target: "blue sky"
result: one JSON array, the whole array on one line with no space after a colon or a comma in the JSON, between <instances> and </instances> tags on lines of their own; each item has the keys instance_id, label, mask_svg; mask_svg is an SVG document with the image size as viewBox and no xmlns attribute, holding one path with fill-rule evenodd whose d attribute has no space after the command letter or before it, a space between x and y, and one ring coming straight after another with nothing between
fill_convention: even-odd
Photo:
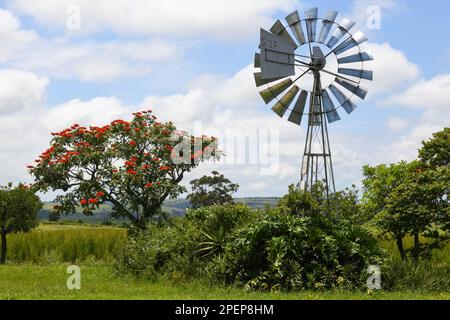
<instances>
[{"instance_id":1,"label":"blue sky","mask_svg":"<svg viewBox=\"0 0 450 320\"><path fill-rule=\"evenodd\" d=\"M358 110L330 127L331 145L334 156L337 185L341 188L360 183L362 165L413 159L422 140L449 124L450 74L450 46L446 40L450 24L450 2L442 0L433 0L432 11L428 2L399 0L309 1L273 0L245 1L130 1L51 0L44 2L25 0L0 1L0 92L0 146L3 150L0 156L0 184L30 180L24 168L49 143L49 133L75 122L89 124L105 122L117 117L129 118L131 113L148 104L164 120L174 120L179 127L192 130L200 120L206 134L215 130L244 129L277 131L277 170L271 174L261 175L261 164L209 164L201 167L186 178L186 182L213 169L221 171L241 185L238 196L267 196L284 194L289 184L297 182L306 128L294 126L276 117L259 97L252 78L253 68L251 64L258 45L260 27L268 29L277 18L282 19L296 8L301 12L316 5L321 11L334 10L341 12L339 18L347 17L356 21L357 27L370 37L366 47L374 52L376 60L369 67L375 71L375 82L366 85L371 89L367 101L357 101ZM381 29L367 30L368 6L379 6L381 13ZM68 29L67 22L73 15L73 6L80 11L80 28ZM258 142L260 147L273 145L267 142Z\"/></svg>"}]
</instances>

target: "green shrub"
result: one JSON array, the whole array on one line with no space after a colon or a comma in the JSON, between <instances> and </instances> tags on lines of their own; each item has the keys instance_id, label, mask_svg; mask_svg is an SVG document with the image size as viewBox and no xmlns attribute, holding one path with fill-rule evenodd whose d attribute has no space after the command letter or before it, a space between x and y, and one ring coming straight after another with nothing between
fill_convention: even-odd
<instances>
[{"instance_id":1,"label":"green shrub","mask_svg":"<svg viewBox=\"0 0 450 320\"><path fill-rule=\"evenodd\" d=\"M384 250L380 249L375 238L366 230L345 220L336 222L332 222L323 216L309 217L300 217L282 212L278 209L271 209L258 219L240 228L230 236L222 256L215 257L208 266L208 273L211 279L217 279L227 284L234 284L243 285L249 289L272 290L282 289L289 290L316 289L338 287L365 287L367 277L366 268L370 265L385 266L385 257Z\"/></svg>"},{"instance_id":2,"label":"green shrub","mask_svg":"<svg viewBox=\"0 0 450 320\"><path fill-rule=\"evenodd\" d=\"M252 220L258 215L258 211L252 210L248 206L241 204L226 204L224 205L215 205L207 207L203 207L198 209L188 209L186 215L186 220L192 223L206 233L212 233L221 229L227 234L237 226L240 226Z\"/></svg>"},{"instance_id":3,"label":"green shrub","mask_svg":"<svg viewBox=\"0 0 450 320\"><path fill-rule=\"evenodd\" d=\"M241 226L255 216L256 212L244 205L226 204L188 210L186 217L173 219L168 223L152 224L147 230L133 235L124 248L124 252L117 262L116 269L121 273L130 273L136 276L154 279L161 276L175 274L182 277L199 275L204 269L208 260L223 251L223 247L229 234L237 225Z\"/></svg>"},{"instance_id":4,"label":"green shrub","mask_svg":"<svg viewBox=\"0 0 450 320\"><path fill-rule=\"evenodd\" d=\"M142 277L154 280L163 275L172 274L180 274L183 276L191 276L196 274L200 263L195 252L200 235L193 225L182 219L175 219L169 224L164 225L154 224L150 225L147 230L132 235L124 247L123 253L118 259L115 265L116 271L120 274L131 274L138 277Z\"/></svg>"}]
</instances>

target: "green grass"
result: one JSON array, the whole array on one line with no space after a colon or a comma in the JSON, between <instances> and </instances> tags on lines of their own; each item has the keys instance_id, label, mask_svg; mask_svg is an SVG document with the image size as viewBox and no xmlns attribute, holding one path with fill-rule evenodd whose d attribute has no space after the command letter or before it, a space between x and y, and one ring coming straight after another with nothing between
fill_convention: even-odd
<instances>
[{"instance_id":1,"label":"green grass","mask_svg":"<svg viewBox=\"0 0 450 320\"><path fill-rule=\"evenodd\" d=\"M46 224L29 233L25 233L11 234L7 236L7 244L8 250L7 257L7 261L18 263L28 262L35 263L46 264L70 262L107 262L112 260L117 253L121 250L122 246L126 239L126 229L107 227L95 227L91 226Z\"/></svg>"},{"instance_id":2,"label":"green grass","mask_svg":"<svg viewBox=\"0 0 450 320\"><path fill-rule=\"evenodd\" d=\"M447 242L443 248L437 249L432 250L432 257L431 261L434 263L443 263L450 264L450 242ZM385 239L380 241L380 245L387 250L389 255L393 257L397 260L400 260L400 255L397 247L395 242L391 239ZM403 243L405 249L411 249L413 246L413 237L405 237ZM428 240L421 237L421 241L425 243Z\"/></svg>"},{"instance_id":3,"label":"green grass","mask_svg":"<svg viewBox=\"0 0 450 320\"><path fill-rule=\"evenodd\" d=\"M450 293L392 292L374 292L370 294L359 292L338 291L316 292L287 293L253 292L249 293L237 288L215 286L197 281L187 282L161 281L153 282L117 277L105 266L100 265L92 266L81 266L81 290L67 290L66 283L68 275L66 271L67 265L49 265L45 266L27 265L6 265L0 267L0 299L46 299L50 300L61 299L144 299L149 300L170 299L178 299L189 300L193 299L236 300L254 299L259 300L271 299L278 300L370 300L374 299L381 300L424 300L431 299L450 300Z\"/></svg>"}]
</instances>

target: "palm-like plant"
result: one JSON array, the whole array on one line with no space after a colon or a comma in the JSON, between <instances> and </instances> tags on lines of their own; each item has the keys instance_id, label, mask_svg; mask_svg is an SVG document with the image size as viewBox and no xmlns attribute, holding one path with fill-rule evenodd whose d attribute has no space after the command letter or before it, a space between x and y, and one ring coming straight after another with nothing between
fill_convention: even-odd
<instances>
[{"instance_id":1,"label":"palm-like plant","mask_svg":"<svg viewBox=\"0 0 450 320\"><path fill-rule=\"evenodd\" d=\"M202 230L200 231L206 239L198 245L198 249L194 252L201 254L201 258L206 257L213 255L219 255L223 252L225 243L226 233L223 227L220 228L210 233L208 233Z\"/></svg>"}]
</instances>

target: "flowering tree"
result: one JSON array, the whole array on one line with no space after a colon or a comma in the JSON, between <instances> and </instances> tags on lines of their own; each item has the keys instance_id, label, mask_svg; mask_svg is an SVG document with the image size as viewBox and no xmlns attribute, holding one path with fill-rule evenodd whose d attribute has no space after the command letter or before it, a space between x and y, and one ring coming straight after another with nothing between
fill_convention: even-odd
<instances>
[{"instance_id":1,"label":"flowering tree","mask_svg":"<svg viewBox=\"0 0 450 320\"><path fill-rule=\"evenodd\" d=\"M79 205L85 214L90 215L104 202L112 203L114 217L127 217L137 228L143 228L150 218L161 215L161 205L167 197L175 197L186 190L179 184L185 173L190 171L202 161L219 157L215 138L205 136L197 138L177 130L172 123L160 123L150 110L133 114L132 122L117 120L103 127L83 127L76 124L69 128L57 133L52 133L53 137L50 148L41 154L33 166L28 167L35 180L34 188L40 191L63 190L66 194L58 196L55 210L59 213L73 213Z\"/></svg>"}]
</instances>

